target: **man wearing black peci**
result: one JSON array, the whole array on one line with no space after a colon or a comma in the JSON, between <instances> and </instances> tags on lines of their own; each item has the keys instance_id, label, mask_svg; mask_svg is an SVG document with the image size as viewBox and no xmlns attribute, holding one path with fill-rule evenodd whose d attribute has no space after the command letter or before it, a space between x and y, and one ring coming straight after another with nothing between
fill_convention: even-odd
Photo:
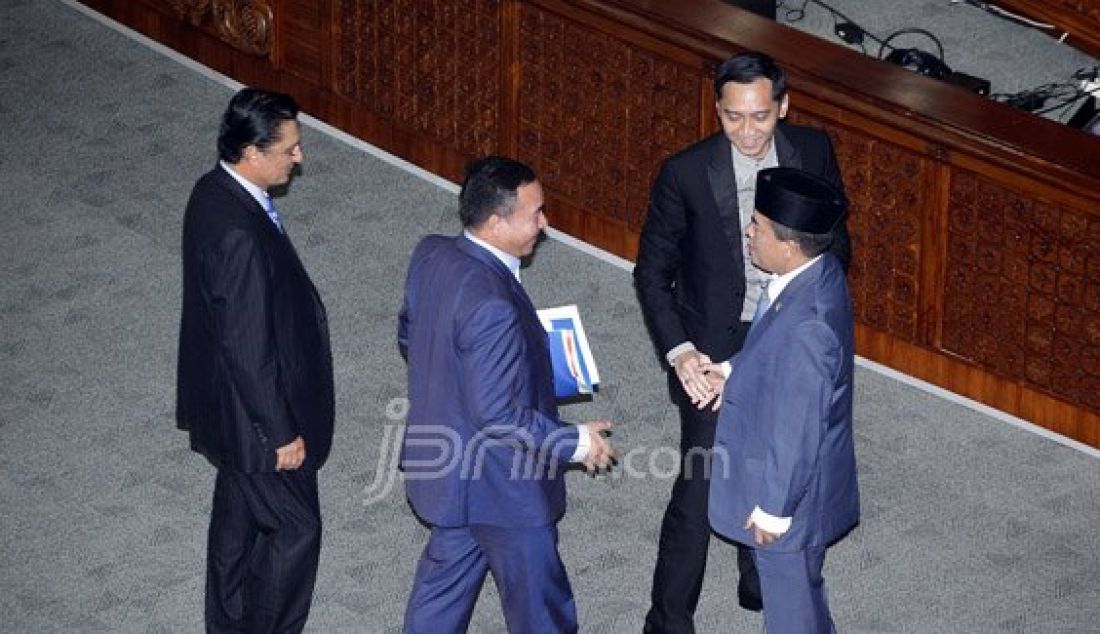
<instances>
[{"instance_id":1,"label":"man wearing black peci","mask_svg":"<svg viewBox=\"0 0 1100 634\"><path fill-rule=\"evenodd\" d=\"M831 142L822 131L783 123L789 104L785 76L769 56L749 51L732 57L717 69L715 83L716 112L723 130L689 147L665 161L654 184L634 272L635 287L655 346L668 365L670 393L681 419L681 468L663 519L649 611L645 623L645 632L694 632L693 618L702 586L711 531L708 521L709 460L715 433L716 413L695 406L707 399L710 390L701 368L712 359L727 359L741 348L767 277L747 257L743 235L752 215L757 172L768 167L792 166L821 176L843 190ZM739 604L749 610L761 609L759 582L750 551L739 547ZM851 254L847 230L841 221L830 249L846 267Z\"/></svg>"}]
</instances>

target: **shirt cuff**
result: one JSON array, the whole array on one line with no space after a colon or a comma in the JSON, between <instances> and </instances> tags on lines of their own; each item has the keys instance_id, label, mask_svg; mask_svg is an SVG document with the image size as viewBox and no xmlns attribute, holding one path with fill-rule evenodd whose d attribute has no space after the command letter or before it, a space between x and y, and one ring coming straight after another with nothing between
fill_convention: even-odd
<instances>
[{"instance_id":1,"label":"shirt cuff","mask_svg":"<svg viewBox=\"0 0 1100 634\"><path fill-rule=\"evenodd\" d=\"M695 351L696 349L691 341L686 341L671 349L666 354L666 359L670 366L675 366L675 359L681 354L688 351Z\"/></svg>"},{"instance_id":2,"label":"shirt cuff","mask_svg":"<svg viewBox=\"0 0 1100 634\"><path fill-rule=\"evenodd\" d=\"M724 378L728 379L732 372L732 362L728 361L723 361L720 365L721 370L723 374Z\"/></svg>"},{"instance_id":3,"label":"shirt cuff","mask_svg":"<svg viewBox=\"0 0 1100 634\"><path fill-rule=\"evenodd\" d=\"M578 440L576 448L571 458L571 462L578 463L583 462L588 456L590 445L590 439L587 426L586 424L578 424L574 426L578 429Z\"/></svg>"},{"instance_id":4,"label":"shirt cuff","mask_svg":"<svg viewBox=\"0 0 1100 634\"><path fill-rule=\"evenodd\" d=\"M790 529L792 521L792 517L776 517L765 512L757 505L750 516L756 526L765 531L772 534L781 535Z\"/></svg>"}]
</instances>

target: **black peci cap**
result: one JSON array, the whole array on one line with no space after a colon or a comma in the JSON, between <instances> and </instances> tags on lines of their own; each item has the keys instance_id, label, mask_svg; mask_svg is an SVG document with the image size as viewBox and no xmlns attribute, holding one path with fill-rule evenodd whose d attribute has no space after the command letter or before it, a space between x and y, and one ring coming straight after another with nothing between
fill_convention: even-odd
<instances>
[{"instance_id":1,"label":"black peci cap","mask_svg":"<svg viewBox=\"0 0 1100 634\"><path fill-rule=\"evenodd\" d=\"M841 191L824 178L802 170L789 167L776 167L762 170L758 173L755 194L755 209L774 222L803 233L821 235L829 233L843 216L847 205L845 198Z\"/></svg>"}]
</instances>

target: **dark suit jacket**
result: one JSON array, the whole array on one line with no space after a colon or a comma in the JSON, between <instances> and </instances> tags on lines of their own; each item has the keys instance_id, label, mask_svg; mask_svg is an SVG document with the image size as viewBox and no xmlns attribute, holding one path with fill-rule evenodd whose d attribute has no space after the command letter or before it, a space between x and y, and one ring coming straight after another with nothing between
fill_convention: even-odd
<instances>
[{"instance_id":1,"label":"dark suit jacket","mask_svg":"<svg viewBox=\"0 0 1100 634\"><path fill-rule=\"evenodd\" d=\"M411 258L398 327L398 343L408 362L409 411L401 459L408 497L416 514L436 527L481 524L516 527L544 526L557 520L565 509L565 487L561 468L577 448L578 430L560 420L555 401L547 336L525 291L507 268L494 255L464 237L427 236L415 249Z\"/></svg>"},{"instance_id":2,"label":"dark suit jacket","mask_svg":"<svg viewBox=\"0 0 1100 634\"><path fill-rule=\"evenodd\" d=\"M333 381L328 329L324 305L287 236L279 232L258 203L220 166L203 176L195 185L185 213L183 232L183 302L178 361L177 417L180 427L190 430L192 448L205 454L218 466L248 472L274 471L277 449L302 435L306 451L306 468L321 468L331 448L334 412Z\"/></svg>"},{"instance_id":3,"label":"dark suit jacket","mask_svg":"<svg viewBox=\"0 0 1100 634\"><path fill-rule=\"evenodd\" d=\"M652 189L649 210L642 232L634 276L636 289L658 354L662 356L674 347L688 340L714 360L729 358L735 351L733 334L739 327L745 292L742 234L730 142L719 132L670 157L663 165ZM799 168L822 176L843 187L829 138L819 130L780 123L774 137L779 165ZM833 252L846 264L850 258L849 237L842 224L834 242ZM685 398L678 381L671 375L670 384L674 399Z\"/></svg>"},{"instance_id":4,"label":"dark suit jacket","mask_svg":"<svg viewBox=\"0 0 1100 634\"><path fill-rule=\"evenodd\" d=\"M741 351L731 359L733 369L724 388L717 426L709 500L709 515L712 528L726 537L753 547L753 535L742 527L756 505L773 516L793 518L790 530L766 549L785 552L828 546L858 522L860 509L852 425L854 350L851 306L842 268L833 255L827 254L793 279L750 331Z\"/></svg>"}]
</instances>

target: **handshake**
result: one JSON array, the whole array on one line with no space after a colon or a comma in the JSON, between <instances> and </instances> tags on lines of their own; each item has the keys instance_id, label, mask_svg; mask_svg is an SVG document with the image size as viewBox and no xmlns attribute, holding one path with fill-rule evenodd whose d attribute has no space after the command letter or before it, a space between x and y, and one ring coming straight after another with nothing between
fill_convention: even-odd
<instances>
[{"instance_id":1,"label":"handshake","mask_svg":"<svg viewBox=\"0 0 1100 634\"><path fill-rule=\"evenodd\" d=\"M691 402L700 410L710 405L713 411L717 411L721 403L721 397L727 376L727 369L722 363L714 363L707 355L696 350L687 350L675 358L675 372ZM591 474L596 474L614 467L618 454L608 438L613 423L605 420L587 421L586 425L589 436L589 450L583 462L585 469Z\"/></svg>"},{"instance_id":2,"label":"handshake","mask_svg":"<svg viewBox=\"0 0 1100 634\"><path fill-rule=\"evenodd\" d=\"M720 363L713 363L707 355L696 350L687 350L676 357L674 362L676 374L685 392L698 409L703 409L713 402L712 410L717 411L721 403L721 396L727 376L727 369Z\"/></svg>"}]
</instances>

